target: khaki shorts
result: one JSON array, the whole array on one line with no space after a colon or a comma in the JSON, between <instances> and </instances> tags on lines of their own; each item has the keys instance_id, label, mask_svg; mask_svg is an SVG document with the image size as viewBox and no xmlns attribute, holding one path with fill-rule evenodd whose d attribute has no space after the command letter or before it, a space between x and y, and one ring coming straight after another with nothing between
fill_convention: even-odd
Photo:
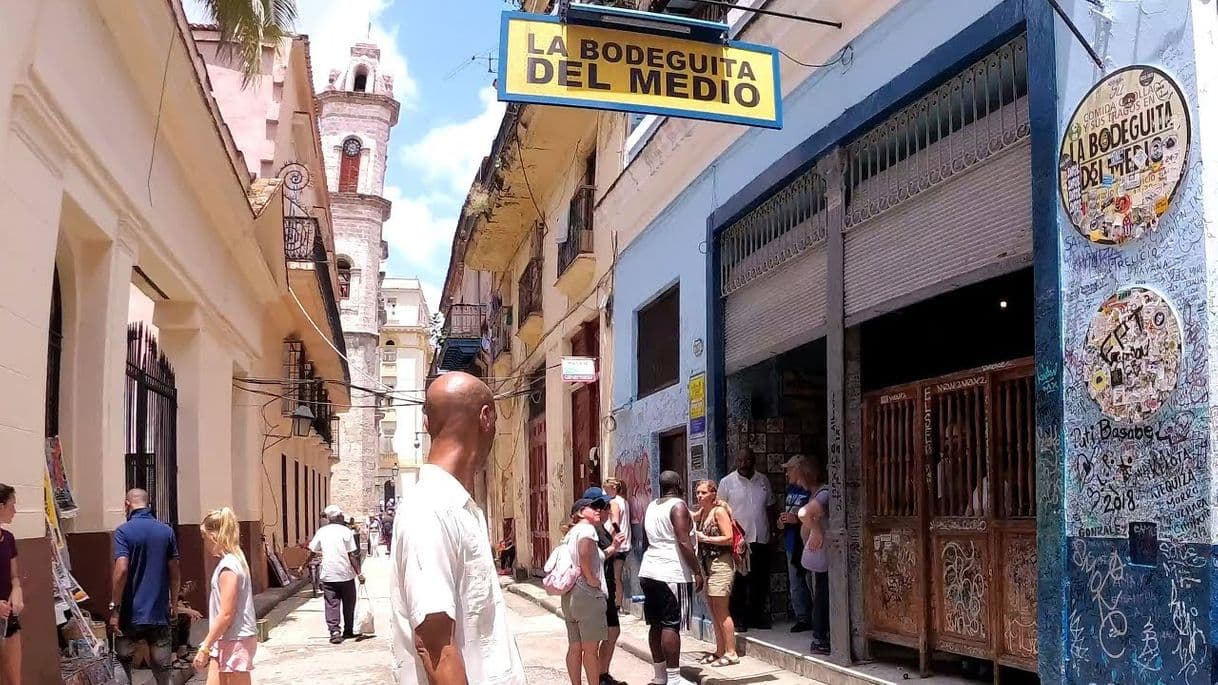
<instances>
[{"instance_id":1,"label":"khaki shorts","mask_svg":"<svg viewBox=\"0 0 1218 685\"><path fill-rule=\"evenodd\" d=\"M735 566L732 552L722 552L710 558L707 570L706 591L709 597L730 597L735 575Z\"/></svg>"},{"instance_id":2,"label":"khaki shorts","mask_svg":"<svg viewBox=\"0 0 1218 685\"><path fill-rule=\"evenodd\" d=\"M566 624L569 643L586 642L599 642L607 639L608 635L606 612L606 596L598 590L590 589L582 583L578 582L569 592L562 596L561 605Z\"/></svg>"}]
</instances>

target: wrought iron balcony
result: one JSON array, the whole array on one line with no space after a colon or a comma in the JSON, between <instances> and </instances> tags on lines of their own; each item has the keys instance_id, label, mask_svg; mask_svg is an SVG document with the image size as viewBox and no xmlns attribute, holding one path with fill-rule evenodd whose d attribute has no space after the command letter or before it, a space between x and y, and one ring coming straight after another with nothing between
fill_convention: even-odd
<instances>
[{"instance_id":1,"label":"wrought iron balcony","mask_svg":"<svg viewBox=\"0 0 1218 685\"><path fill-rule=\"evenodd\" d=\"M533 314L542 314L542 259L534 258L529 263L524 270L518 282L518 300L519 317L522 322Z\"/></svg>"},{"instance_id":2,"label":"wrought iron balcony","mask_svg":"<svg viewBox=\"0 0 1218 685\"><path fill-rule=\"evenodd\" d=\"M558 277L560 278L580 255L593 253L593 245L594 187L586 186L576 192L570 203L567 239L558 246Z\"/></svg>"},{"instance_id":3,"label":"wrought iron balcony","mask_svg":"<svg viewBox=\"0 0 1218 685\"><path fill-rule=\"evenodd\" d=\"M513 315L512 306L501 306L491 312L491 356L493 362L501 354L510 352L512 331Z\"/></svg>"},{"instance_id":4,"label":"wrought iron balcony","mask_svg":"<svg viewBox=\"0 0 1218 685\"><path fill-rule=\"evenodd\" d=\"M319 234L319 225L316 218L304 216L285 216L284 221L284 247L286 260L294 262L307 262L314 261L315 251L315 241Z\"/></svg>"},{"instance_id":5,"label":"wrought iron balcony","mask_svg":"<svg viewBox=\"0 0 1218 685\"><path fill-rule=\"evenodd\" d=\"M445 333L447 338L466 339L480 339L483 335L485 322L484 317L485 309L483 305L475 304L455 304L450 307L445 323Z\"/></svg>"}]
</instances>

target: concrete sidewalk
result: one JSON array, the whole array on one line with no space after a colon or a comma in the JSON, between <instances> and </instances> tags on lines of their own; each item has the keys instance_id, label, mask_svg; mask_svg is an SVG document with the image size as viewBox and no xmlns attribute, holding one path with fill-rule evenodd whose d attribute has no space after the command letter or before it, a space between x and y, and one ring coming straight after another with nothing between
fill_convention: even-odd
<instances>
[{"instance_id":1,"label":"concrete sidewalk","mask_svg":"<svg viewBox=\"0 0 1218 685\"><path fill-rule=\"evenodd\" d=\"M866 682L871 681L827 681L811 679L803 675L786 670L756 658L743 657L738 665L727 667L711 667L695 664L703 655L714 651L714 645L683 634L682 641L681 669L684 677L702 685L721 685L747 683L764 683L768 685L823 685L827 683ZM625 612L621 617L621 635L618 648L650 664L651 658L648 642L648 628L641 620ZM531 601L561 617L560 598L549 595L539 584L530 582L513 583L504 578L504 585L508 591Z\"/></svg>"}]
</instances>

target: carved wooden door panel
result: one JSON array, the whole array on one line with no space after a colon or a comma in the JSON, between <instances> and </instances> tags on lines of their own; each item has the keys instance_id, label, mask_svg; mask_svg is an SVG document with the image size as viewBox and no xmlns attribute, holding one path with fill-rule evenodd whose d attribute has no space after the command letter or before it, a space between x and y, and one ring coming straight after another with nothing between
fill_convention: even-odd
<instances>
[{"instance_id":1,"label":"carved wooden door panel","mask_svg":"<svg viewBox=\"0 0 1218 685\"><path fill-rule=\"evenodd\" d=\"M864 601L867 637L919 649L922 672L928 671L930 652L934 650L976 657L1032 671L1036 670L1035 391L1032 360L1022 360L867 394L863 404L865 517L863 569L868 590Z\"/></svg>"},{"instance_id":2,"label":"carved wooden door panel","mask_svg":"<svg viewBox=\"0 0 1218 685\"><path fill-rule=\"evenodd\" d=\"M548 511L548 480L546 450L546 424L544 415L532 419L528 422L529 490L530 528L532 555L531 571L535 574L540 574L550 553L550 537Z\"/></svg>"},{"instance_id":3,"label":"carved wooden door panel","mask_svg":"<svg viewBox=\"0 0 1218 685\"><path fill-rule=\"evenodd\" d=\"M863 451L865 515L864 519L863 560L866 592L865 611L868 637L916 648L926 654L924 532L922 519L925 506L921 473L920 402L916 385L888 389L864 397L863 418L864 438Z\"/></svg>"}]
</instances>

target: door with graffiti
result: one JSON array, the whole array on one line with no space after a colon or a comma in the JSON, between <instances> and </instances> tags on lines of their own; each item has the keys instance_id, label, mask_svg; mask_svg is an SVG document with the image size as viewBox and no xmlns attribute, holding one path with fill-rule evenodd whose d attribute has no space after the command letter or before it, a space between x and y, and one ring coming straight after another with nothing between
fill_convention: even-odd
<instances>
[{"instance_id":1,"label":"door with graffiti","mask_svg":"<svg viewBox=\"0 0 1218 685\"><path fill-rule=\"evenodd\" d=\"M527 425L529 469L529 502L531 545L532 552L530 569L533 574L540 575L550 552L550 539L548 505L548 486L546 440L546 422L544 414L530 419Z\"/></svg>"},{"instance_id":2,"label":"door with graffiti","mask_svg":"<svg viewBox=\"0 0 1218 685\"><path fill-rule=\"evenodd\" d=\"M865 576L868 588L865 613L869 638L917 648L923 673L929 670L929 653L939 651L989 660L1030 671L1036 670L1036 600L1034 390L1031 360L1023 360L870 393L864 399Z\"/></svg>"}]
</instances>

